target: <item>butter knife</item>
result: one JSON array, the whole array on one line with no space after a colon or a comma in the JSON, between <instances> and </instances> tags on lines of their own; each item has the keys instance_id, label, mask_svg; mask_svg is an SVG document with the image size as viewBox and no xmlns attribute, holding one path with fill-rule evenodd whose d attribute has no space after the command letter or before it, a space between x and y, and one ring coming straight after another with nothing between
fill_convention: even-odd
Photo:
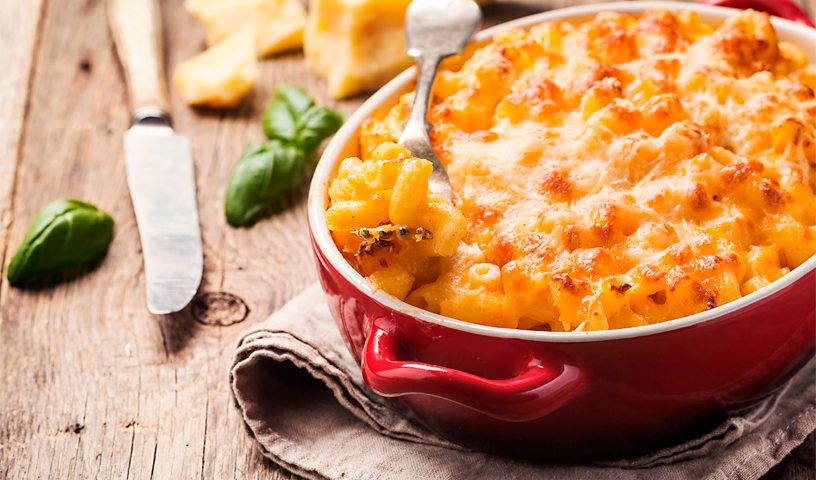
<instances>
[{"instance_id":1,"label":"butter knife","mask_svg":"<svg viewBox=\"0 0 816 480\"><path fill-rule=\"evenodd\" d=\"M200 284L203 270L203 256L190 141L187 136L178 134L172 130L167 88L164 74L160 17L157 0L108 0L107 7L110 26L128 86L132 126L124 135L125 162L128 185L135 213L142 246L146 283L147 310L155 314L166 314L180 311L192 300Z\"/></svg>"}]
</instances>

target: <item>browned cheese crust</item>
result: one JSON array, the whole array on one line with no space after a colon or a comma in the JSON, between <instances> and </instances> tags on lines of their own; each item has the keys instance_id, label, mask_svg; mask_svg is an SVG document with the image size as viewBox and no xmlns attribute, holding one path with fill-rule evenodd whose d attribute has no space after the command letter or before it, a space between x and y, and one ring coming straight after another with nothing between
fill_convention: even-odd
<instances>
[{"instance_id":1,"label":"browned cheese crust","mask_svg":"<svg viewBox=\"0 0 816 480\"><path fill-rule=\"evenodd\" d=\"M715 30L701 22L697 13L650 10L638 18L609 11L578 27L556 19L526 30L512 29L496 34L492 43L476 51L457 71L442 71L435 85L432 144L450 173L456 206L467 223L455 252L436 252L395 239L390 247L359 253L359 238L335 228L335 241L351 263L376 286L416 306L464 321L503 327L561 331L618 329L667 321L712 309L758 290L797 267L816 253L816 147L813 140L816 129L816 69L796 47L779 40L766 14L743 11ZM385 118L370 118L361 129L361 165L401 160L393 146L409 111L413 94L406 94ZM375 223L391 222L387 215Z\"/></svg>"}]
</instances>

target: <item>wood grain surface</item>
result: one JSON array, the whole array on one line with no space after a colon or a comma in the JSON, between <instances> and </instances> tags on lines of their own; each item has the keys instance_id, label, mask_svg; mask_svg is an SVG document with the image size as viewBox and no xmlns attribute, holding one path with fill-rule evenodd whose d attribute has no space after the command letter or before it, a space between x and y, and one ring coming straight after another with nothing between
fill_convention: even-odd
<instances>
[{"instance_id":1,"label":"wood grain surface","mask_svg":"<svg viewBox=\"0 0 816 480\"><path fill-rule=\"evenodd\" d=\"M103 0L0 0L0 251L6 266L33 216L52 199L69 196L96 204L116 218L115 238L105 258L88 273L65 282L11 288L3 276L0 299L0 479L292 479L263 457L248 437L228 392L227 369L236 338L250 323L259 322L316 279L308 242L303 188L289 210L246 230L226 225L223 210L225 185L230 171L246 144L263 138L260 124L262 109L276 85L285 81L302 85L320 102L350 114L364 98L335 102L326 97L323 84L306 70L300 53L295 53L263 61L259 84L238 108L224 112L187 108L171 90L175 129L192 137L205 259L201 302L182 313L163 317L150 315L145 308L144 279L139 239L125 178L121 136L129 126L127 91L110 35ZM204 28L181 8L181 0L162 1L167 70L203 49ZM768 479L814 480L814 435L767 475ZM542 10L542 2L527 1L486 7L489 24ZM225 297L206 294L232 293L247 305L248 313ZM548 6L563 6L569 1L559 0ZM206 324L195 319L218 319Z\"/></svg>"}]
</instances>

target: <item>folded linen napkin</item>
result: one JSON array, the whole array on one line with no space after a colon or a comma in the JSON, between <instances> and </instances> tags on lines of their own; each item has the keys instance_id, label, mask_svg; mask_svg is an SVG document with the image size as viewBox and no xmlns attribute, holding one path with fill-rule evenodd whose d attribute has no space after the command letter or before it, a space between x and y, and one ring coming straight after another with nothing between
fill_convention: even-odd
<instances>
[{"instance_id":1,"label":"folded linen napkin","mask_svg":"<svg viewBox=\"0 0 816 480\"><path fill-rule=\"evenodd\" d=\"M559 465L526 463L462 449L434 435L415 420L406 417L365 386L360 370L345 346L329 311L320 285L313 285L268 319L252 327L239 342L230 371L232 392L249 430L267 457L287 470L310 479L469 479L512 478L656 480L671 479L745 480L759 478L816 429L816 359L812 359L784 388L755 409L729 420L703 437L640 458L600 465Z\"/></svg>"}]
</instances>

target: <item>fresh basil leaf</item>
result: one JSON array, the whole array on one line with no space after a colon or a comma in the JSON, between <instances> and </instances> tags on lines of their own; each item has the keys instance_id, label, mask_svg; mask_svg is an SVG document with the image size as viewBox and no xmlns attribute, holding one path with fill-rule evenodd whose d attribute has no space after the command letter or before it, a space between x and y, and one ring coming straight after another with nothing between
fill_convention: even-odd
<instances>
[{"instance_id":1,"label":"fresh basil leaf","mask_svg":"<svg viewBox=\"0 0 816 480\"><path fill-rule=\"evenodd\" d=\"M283 195L300 186L304 173L304 153L299 149L276 140L249 145L231 173L226 193L225 210L228 222L234 226L244 226L250 224L259 217L270 212L276 205Z\"/></svg>"},{"instance_id":2,"label":"fresh basil leaf","mask_svg":"<svg viewBox=\"0 0 816 480\"><path fill-rule=\"evenodd\" d=\"M276 88L274 96L264 112L263 127L269 141L253 144L246 148L231 174L228 185L225 202L225 212L228 222L235 226L246 226L262 216L273 212L285 194L297 188L303 179L306 164L316 164L314 151L324 139L336 132L343 123L343 115L324 107L316 107L313 101L303 89L292 85L281 85Z\"/></svg>"},{"instance_id":3,"label":"fresh basil leaf","mask_svg":"<svg viewBox=\"0 0 816 480\"><path fill-rule=\"evenodd\" d=\"M337 132L343 123L343 117L341 113L332 110L325 107L313 107L308 110L298 119L296 129L296 142L305 152L310 152L317 148L323 140Z\"/></svg>"},{"instance_id":4,"label":"fresh basil leaf","mask_svg":"<svg viewBox=\"0 0 816 480\"><path fill-rule=\"evenodd\" d=\"M20 246L9 264L7 276L10 284L18 284L42 274L59 271L89 263L104 254L112 239L114 222L108 214L87 203L69 199L59 199L49 204L40 211L30 225Z\"/></svg>"},{"instance_id":5,"label":"fresh basil leaf","mask_svg":"<svg viewBox=\"0 0 816 480\"><path fill-rule=\"evenodd\" d=\"M296 136L296 127L299 118L315 104L312 98L301 88L291 85L284 84L277 87L273 98L268 105L264 113L263 126L266 136L270 139L279 139L285 141L294 141Z\"/></svg>"}]
</instances>

